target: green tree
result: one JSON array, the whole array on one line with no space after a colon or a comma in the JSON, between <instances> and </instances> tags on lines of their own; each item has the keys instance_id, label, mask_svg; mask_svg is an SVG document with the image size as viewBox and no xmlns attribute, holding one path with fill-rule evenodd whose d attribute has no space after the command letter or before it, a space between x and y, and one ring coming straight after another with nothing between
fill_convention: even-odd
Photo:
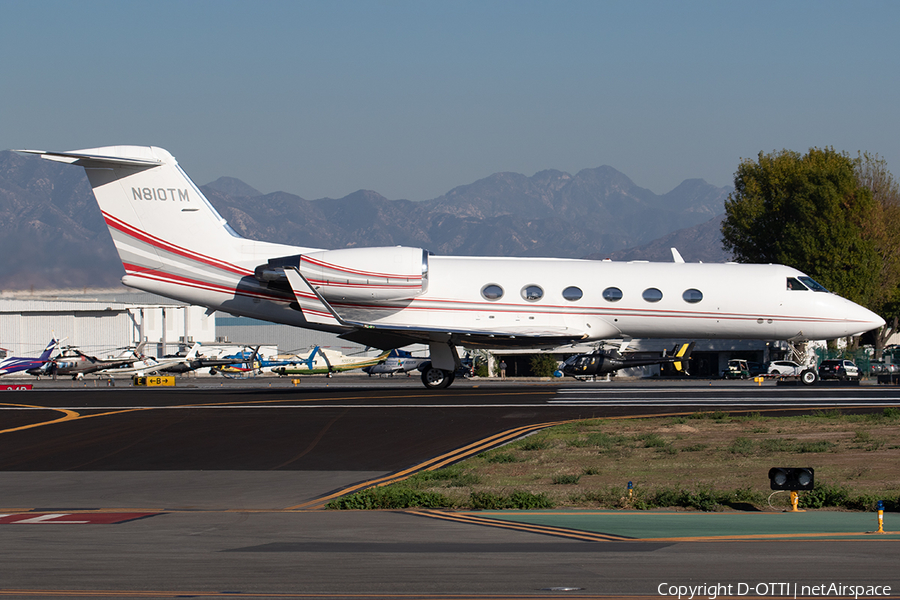
<instances>
[{"instance_id":1,"label":"green tree","mask_svg":"<svg viewBox=\"0 0 900 600\"><path fill-rule=\"evenodd\" d=\"M889 338L898 331L900 324L900 187L887 168L886 162L877 155L872 155L866 152L858 155L856 172L860 183L871 191L879 212L878 218L872 222L869 234L875 239L881 262L881 272L877 281L872 283L876 286L870 308L886 319L886 325L875 334L876 359L880 359L883 348Z\"/></svg>"},{"instance_id":2,"label":"green tree","mask_svg":"<svg viewBox=\"0 0 900 600\"><path fill-rule=\"evenodd\" d=\"M558 367L558 362L552 355L546 354L534 354L530 360L530 366L534 375L538 377L552 377L554 372Z\"/></svg>"},{"instance_id":3,"label":"green tree","mask_svg":"<svg viewBox=\"0 0 900 600\"><path fill-rule=\"evenodd\" d=\"M806 273L833 291L858 303L871 306L876 292L872 284L880 275L883 263L873 225L881 216L871 190L860 183L856 170L859 161L831 148L813 148L805 156L787 149L769 154L760 153L757 160L743 159L734 177L735 190L726 201L726 217L722 225L723 246L737 262L776 263L792 266Z\"/></svg>"}]
</instances>

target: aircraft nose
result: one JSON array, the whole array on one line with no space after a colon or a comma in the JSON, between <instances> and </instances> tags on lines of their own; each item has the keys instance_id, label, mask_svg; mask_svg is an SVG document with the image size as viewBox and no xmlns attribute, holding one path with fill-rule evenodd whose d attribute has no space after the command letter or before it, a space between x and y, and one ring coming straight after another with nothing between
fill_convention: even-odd
<instances>
[{"instance_id":1,"label":"aircraft nose","mask_svg":"<svg viewBox=\"0 0 900 600\"><path fill-rule=\"evenodd\" d=\"M884 326L886 322L883 318L868 309L859 305L853 304L854 309L849 316L848 320L859 326L859 331L851 335L859 335L868 331Z\"/></svg>"}]
</instances>

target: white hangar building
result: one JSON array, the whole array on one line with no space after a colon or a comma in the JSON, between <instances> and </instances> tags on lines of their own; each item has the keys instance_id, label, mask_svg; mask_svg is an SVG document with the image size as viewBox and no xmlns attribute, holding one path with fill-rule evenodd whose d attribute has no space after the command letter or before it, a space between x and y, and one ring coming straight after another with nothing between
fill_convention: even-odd
<instances>
[{"instance_id":1,"label":"white hangar building","mask_svg":"<svg viewBox=\"0 0 900 600\"><path fill-rule=\"evenodd\" d=\"M66 343L76 346L86 353L105 357L119 349L136 346L142 340L147 342L144 349L145 354L158 356L179 351L179 343L186 340L210 343L215 341L215 319L205 314L205 309L173 302L148 294L138 294L101 292L95 293L77 293L68 290L59 292L18 293L13 296L4 294L0 299L0 346L11 356L37 356L51 339L67 338Z\"/></svg>"},{"instance_id":2,"label":"white hangar building","mask_svg":"<svg viewBox=\"0 0 900 600\"><path fill-rule=\"evenodd\" d=\"M96 290L20 291L0 294L0 356L38 356L52 338L62 339L86 353L101 357L118 354L120 349L136 346L142 340L146 342L142 353L157 357L176 353L197 341L205 346L228 345L275 345L281 353L318 346L335 348L347 354L363 352L365 347L338 338L330 334L232 316L226 313L207 314L205 308L186 304L152 294L132 291L124 286L120 289Z\"/></svg>"}]
</instances>

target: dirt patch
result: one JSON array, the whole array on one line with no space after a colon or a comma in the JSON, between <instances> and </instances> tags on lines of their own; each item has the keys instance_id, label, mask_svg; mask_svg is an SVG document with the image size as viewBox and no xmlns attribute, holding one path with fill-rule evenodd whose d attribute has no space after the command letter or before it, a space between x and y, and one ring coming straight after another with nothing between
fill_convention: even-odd
<instances>
[{"instance_id":1,"label":"dirt patch","mask_svg":"<svg viewBox=\"0 0 900 600\"><path fill-rule=\"evenodd\" d=\"M885 414L856 416L831 414L799 417L729 416L718 413L676 418L593 420L556 427L473 458L455 467L470 475L465 485L438 484L428 488L461 499L473 492L504 493L519 489L548 496L558 506L598 507L613 504L626 497L629 481L636 493L646 495L663 490L744 490L758 502L770 494L768 472L771 467L814 467L817 486L846 486L859 494L879 494L896 500L900 494L900 414L890 408ZM772 500L786 505L786 493Z\"/></svg>"}]
</instances>

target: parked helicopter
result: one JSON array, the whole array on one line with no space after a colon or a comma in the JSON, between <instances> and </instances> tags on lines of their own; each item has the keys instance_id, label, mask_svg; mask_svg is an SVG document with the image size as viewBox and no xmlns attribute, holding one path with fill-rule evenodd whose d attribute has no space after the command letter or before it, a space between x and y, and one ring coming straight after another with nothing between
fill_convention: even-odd
<instances>
[{"instance_id":1,"label":"parked helicopter","mask_svg":"<svg viewBox=\"0 0 900 600\"><path fill-rule=\"evenodd\" d=\"M590 353L575 355L566 360L562 366L561 370L564 375L584 379L598 375L610 373L626 368L653 365L672 364L677 371L686 372L686 366L694 346L693 342L675 346L669 355L665 350L661 352L642 352L638 351L626 352L613 349L609 350L598 349Z\"/></svg>"}]
</instances>

